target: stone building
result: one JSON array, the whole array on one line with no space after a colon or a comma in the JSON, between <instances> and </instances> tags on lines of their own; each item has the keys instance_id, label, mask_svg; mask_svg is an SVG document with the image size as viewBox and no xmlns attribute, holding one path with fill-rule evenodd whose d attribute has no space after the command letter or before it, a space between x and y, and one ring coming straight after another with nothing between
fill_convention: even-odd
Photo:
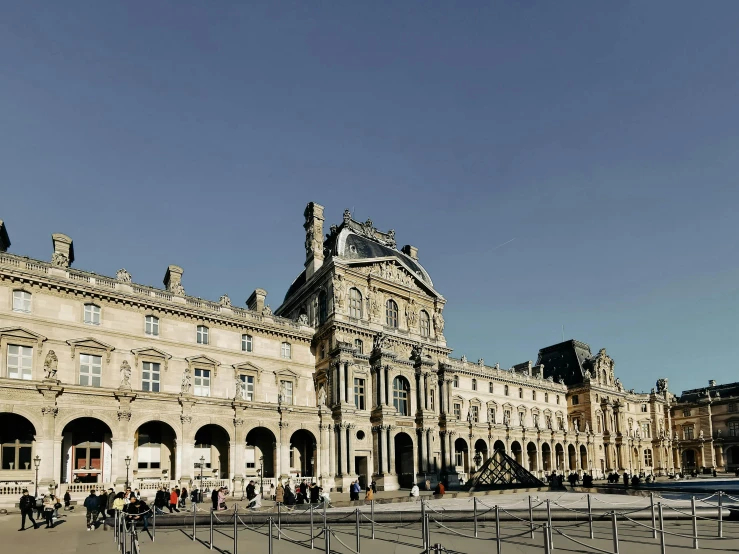
<instances>
[{"instance_id":1,"label":"stone building","mask_svg":"<svg viewBox=\"0 0 739 554\"><path fill-rule=\"evenodd\" d=\"M376 479L379 489L392 490L420 479L466 479L496 449L502 448L537 475L573 471L603 474L611 470L667 473L679 468L683 459L675 455L671 406L676 400L663 379L649 395L624 390L604 349L594 356L586 344L573 340L542 349L536 363L525 362L508 369L452 357L444 335L444 299L420 261L417 247L397 247L394 231L379 232L370 221L356 222L348 211L325 235L323 207L311 202L304 211L306 261L279 308L272 313L263 289L255 289L242 309L224 295L216 302L186 295L181 267L169 265L160 288L137 284L124 268L111 278L71 267L76 255L71 237L52 234L53 251L48 262L9 253L10 239L3 222L0 228L0 494L14 494L38 475L39 483L81 492L91 483L120 484L130 481L143 490L172 482L218 484L240 490L250 478L272 483L277 477L307 476L329 489L344 491L355 478L364 484ZM728 447L733 415L727 417L723 443ZM687 395L684 402L706 403Z\"/></svg>"}]
</instances>

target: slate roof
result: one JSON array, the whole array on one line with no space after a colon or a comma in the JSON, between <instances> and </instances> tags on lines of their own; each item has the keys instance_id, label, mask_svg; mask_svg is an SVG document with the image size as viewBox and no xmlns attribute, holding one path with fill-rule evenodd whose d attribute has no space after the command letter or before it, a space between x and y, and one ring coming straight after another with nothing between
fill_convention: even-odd
<instances>
[{"instance_id":1,"label":"slate roof","mask_svg":"<svg viewBox=\"0 0 739 554\"><path fill-rule=\"evenodd\" d=\"M551 377L558 383L561 377L568 386L580 384L583 382L585 370L592 367L592 353L588 344L573 339L540 349L537 359L536 365L544 364L544 378Z\"/></svg>"},{"instance_id":2,"label":"slate roof","mask_svg":"<svg viewBox=\"0 0 739 554\"><path fill-rule=\"evenodd\" d=\"M713 386L709 386L683 391L679 398L679 403L684 403L697 402L698 400L706 398L706 391L710 392L711 397L715 400L717 397L721 399L739 398L739 382L733 382L735 383L722 384Z\"/></svg>"}]
</instances>

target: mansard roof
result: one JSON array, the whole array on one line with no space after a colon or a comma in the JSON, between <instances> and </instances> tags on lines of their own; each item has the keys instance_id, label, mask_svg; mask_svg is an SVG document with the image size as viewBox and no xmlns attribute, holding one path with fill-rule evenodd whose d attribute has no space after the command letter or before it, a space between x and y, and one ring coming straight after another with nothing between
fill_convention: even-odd
<instances>
[{"instance_id":1,"label":"mansard roof","mask_svg":"<svg viewBox=\"0 0 739 554\"><path fill-rule=\"evenodd\" d=\"M710 393L710 398L715 401L722 399L735 399L739 398L739 382L715 385L683 391L679 398L679 403L696 402L700 400L707 400Z\"/></svg>"},{"instance_id":2,"label":"mansard roof","mask_svg":"<svg viewBox=\"0 0 739 554\"><path fill-rule=\"evenodd\" d=\"M536 365L544 365L544 377L551 377L557 381L561 378L567 386L583 383L585 371L589 367L592 356L589 344L572 339L567 341L543 348L539 352Z\"/></svg>"}]
</instances>

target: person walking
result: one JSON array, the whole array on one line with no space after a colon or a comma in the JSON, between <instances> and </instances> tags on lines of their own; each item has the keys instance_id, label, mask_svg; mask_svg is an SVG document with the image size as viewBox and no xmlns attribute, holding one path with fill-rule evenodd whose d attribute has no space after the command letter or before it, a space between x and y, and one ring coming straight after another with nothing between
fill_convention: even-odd
<instances>
[{"instance_id":1,"label":"person walking","mask_svg":"<svg viewBox=\"0 0 739 554\"><path fill-rule=\"evenodd\" d=\"M371 486L367 486L366 489L365 497L365 501L373 501L374 499L374 495Z\"/></svg>"},{"instance_id":2,"label":"person walking","mask_svg":"<svg viewBox=\"0 0 739 554\"><path fill-rule=\"evenodd\" d=\"M118 492L115 496L113 503L113 510L119 512L123 512L126 506L124 495L124 492Z\"/></svg>"},{"instance_id":3,"label":"person walking","mask_svg":"<svg viewBox=\"0 0 739 554\"><path fill-rule=\"evenodd\" d=\"M142 532L146 532L148 529L149 509L145 502L134 496L131 502L128 506L127 511L128 517L135 522L142 521L143 525Z\"/></svg>"},{"instance_id":4,"label":"person walking","mask_svg":"<svg viewBox=\"0 0 739 554\"><path fill-rule=\"evenodd\" d=\"M96 526L99 509L99 502L94 489L91 489L90 494L84 501L84 506L86 509L86 514L87 530L90 531L94 530Z\"/></svg>"},{"instance_id":5,"label":"person walking","mask_svg":"<svg viewBox=\"0 0 739 554\"><path fill-rule=\"evenodd\" d=\"M108 490L106 507L105 508L107 515L112 517L114 515L113 504L115 500L116 496L113 488L109 488Z\"/></svg>"},{"instance_id":6,"label":"person walking","mask_svg":"<svg viewBox=\"0 0 739 554\"><path fill-rule=\"evenodd\" d=\"M107 491L104 489L98 497L99 510L103 523L103 529L107 531L107 520L106 515L108 500L108 496Z\"/></svg>"},{"instance_id":7,"label":"person walking","mask_svg":"<svg viewBox=\"0 0 739 554\"><path fill-rule=\"evenodd\" d=\"M177 512L179 513L179 509L177 508L178 498L177 492L176 492L175 488L172 488L171 491L169 499L169 511L170 513Z\"/></svg>"},{"instance_id":8,"label":"person walking","mask_svg":"<svg viewBox=\"0 0 739 554\"><path fill-rule=\"evenodd\" d=\"M70 490L67 490L64 495L63 500L64 498L64 510L66 511L71 509L71 495L69 491Z\"/></svg>"},{"instance_id":9,"label":"person walking","mask_svg":"<svg viewBox=\"0 0 739 554\"><path fill-rule=\"evenodd\" d=\"M44 495L43 502L44 516L46 524L46 530L54 527L53 519L54 505L54 498L50 495Z\"/></svg>"},{"instance_id":10,"label":"person walking","mask_svg":"<svg viewBox=\"0 0 739 554\"><path fill-rule=\"evenodd\" d=\"M281 481L278 481L278 484L275 491L275 502L280 503L284 503L284 496L285 490L283 486Z\"/></svg>"},{"instance_id":11,"label":"person walking","mask_svg":"<svg viewBox=\"0 0 739 554\"><path fill-rule=\"evenodd\" d=\"M186 509L186 501L188 497L188 493L187 488L183 486L182 490L180 491L179 496L180 507L184 509Z\"/></svg>"},{"instance_id":12,"label":"person walking","mask_svg":"<svg viewBox=\"0 0 739 554\"><path fill-rule=\"evenodd\" d=\"M22 517L22 525L19 531L24 531L27 516L36 530L39 526L34 519L33 512L35 505L35 499L29 495L28 489L23 489L21 499L20 497L19 506Z\"/></svg>"}]
</instances>

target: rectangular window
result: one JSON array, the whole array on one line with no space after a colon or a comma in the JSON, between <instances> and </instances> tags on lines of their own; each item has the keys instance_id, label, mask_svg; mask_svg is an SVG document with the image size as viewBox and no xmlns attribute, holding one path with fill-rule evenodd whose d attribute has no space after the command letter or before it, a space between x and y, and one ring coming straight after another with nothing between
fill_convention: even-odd
<instances>
[{"instance_id":1,"label":"rectangular window","mask_svg":"<svg viewBox=\"0 0 739 554\"><path fill-rule=\"evenodd\" d=\"M291 357L291 347L290 343L284 342L281 345L281 357L286 359L290 359Z\"/></svg>"},{"instance_id":2,"label":"rectangular window","mask_svg":"<svg viewBox=\"0 0 739 554\"><path fill-rule=\"evenodd\" d=\"M470 411L472 422L477 423L479 422L479 411L478 406L470 406Z\"/></svg>"},{"instance_id":3,"label":"rectangular window","mask_svg":"<svg viewBox=\"0 0 739 554\"><path fill-rule=\"evenodd\" d=\"M92 304L85 304L84 309L84 323L94 325L100 325L100 317L101 311L99 306Z\"/></svg>"},{"instance_id":4,"label":"rectangular window","mask_svg":"<svg viewBox=\"0 0 739 554\"><path fill-rule=\"evenodd\" d=\"M496 422L496 409L494 408L489 408L488 417L488 421L491 423L495 424Z\"/></svg>"},{"instance_id":5,"label":"rectangular window","mask_svg":"<svg viewBox=\"0 0 739 554\"><path fill-rule=\"evenodd\" d=\"M532 400L536 401L536 391L532 391Z\"/></svg>"},{"instance_id":6,"label":"rectangular window","mask_svg":"<svg viewBox=\"0 0 739 554\"><path fill-rule=\"evenodd\" d=\"M246 468L251 469L255 468L256 464L255 447L250 445L246 447L246 451L245 462Z\"/></svg>"},{"instance_id":7,"label":"rectangular window","mask_svg":"<svg viewBox=\"0 0 739 554\"><path fill-rule=\"evenodd\" d=\"M510 410L504 410L504 414L503 423L506 425L510 425L510 420L511 414Z\"/></svg>"},{"instance_id":8,"label":"rectangular window","mask_svg":"<svg viewBox=\"0 0 739 554\"><path fill-rule=\"evenodd\" d=\"M363 341L359 339L355 339L354 344L357 354L363 355L364 354L363 349Z\"/></svg>"},{"instance_id":9,"label":"rectangular window","mask_svg":"<svg viewBox=\"0 0 739 554\"><path fill-rule=\"evenodd\" d=\"M691 412L690 408L684 408L683 411L683 416L686 417L690 417L691 413Z\"/></svg>"},{"instance_id":10,"label":"rectangular window","mask_svg":"<svg viewBox=\"0 0 739 554\"><path fill-rule=\"evenodd\" d=\"M31 347L16 345L8 345L7 362L8 378L16 379L31 380L32 375L33 350Z\"/></svg>"},{"instance_id":11,"label":"rectangular window","mask_svg":"<svg viewBox=\"0 0 739 554\"><path fill-rule=\"evenodd\" d=\"M489 385L489 393L492 394L494 393L494 386L492 382L490 382Z\"/></svg>"},{"instance_id":12,"label":"rectangular window","mask_svg":"<svg viewBox=\"0 0 739 554\"><path fill-rule=\"evenodd\" d=\"M454 403L453 408L453 412L456 419L459 420L461 419L461 404L457 403Z\"/></svg>"},{"instance_id":13,"label":"rectangular window","mask_svg":"<svg viewBox=\"0 0 739 554\"><path fill-rule=\"evenodd\" d=\"M142 369L142 390L150 392L160 392L160 363L144 362Z\"/></svg>"},{"instance_id":14,"label":"rectangular window","mask_svg":"<svg viewBox=\"0 0 739 554\"><path fill-rule=\"evenodd\" d=\"M207 345L209 342L209 331L208 327L200 325L202 326L197 326L197 343L200 344Z\"/></svg>"},{"instance_id":15,"label":"rectangular window","mask_svg":"<svg viewBox=\"0 0 739 554\"><path fill-rule=\"evenodd\" d=\"M159 319L154 316L145 316L145 334L152 336L159 336Z\"/></svg>"},{"instance_id":16,"label":"rectangular window","mask_svg":"<svg viewBox=\"0 0 739 554\"><path fill-rule=\"evenodd\" d=\"M728 423L728 428L729 436L734 437L739 437L739 421L732 421Z\"/></svg>"},{"instance_id":17,"label":"rectangular window","mask_svg":"<svg viewBox=\"0 0 739 554\"><path fill-rule=\"evenodd\" d=\"M194 395L206 397L210 396L210 370L202 369L194 369Z\"/></svg>"},{"instance_id":18,"label":"rectangular window","mask_svg":"<svg viewBox=\"0 0 739 554\"><path fill-rule=\"evenodd\" d=\"M283 395L282 400L283 404L293 405L293 385L292 381L280 381L280 387Z\"/></svg>"},{"instance_id":19,"label":"rectangular window","mask_svg":"<svg viewBox=\"0 0 739 554\"><path fill-rule=\"evenodd\" d=\"M653 462L652 457L652 451L649 449L645 449L644 452L644 462L645 466L650 467L651 467Z\"/></svg>"},{"instance_id":20,"label":"rectangular window","mask_svg":"<svg viewBox=\"0 0 739 554\"><path fill-rule=\"evenodd\" d=\"M648 409L647 404L642 404L641 407L641 412L643 413L647 413L648 411ZM651 450L650 453L651 455Z\"/></svg>"},{"instance_id":21,"label":"rectangular window","mask_svg":"<svg viewBox=\"0 0 739 554\"><path fill-rule=\"evenodd\" d=\"M646 422L641 424L641 437L644 438L650 438L650 428L649 423Z\"/></svg>"},{"instance_id":22,"label":"rectangular window","mask_svg":"<svg viewBox=\"0 0 739 554\"><path fill-rule=\"evenodd\" d=\"M727 409L728 412L733 413L737 412L737 404L735 403L729 403Z\"/></svg>"},{"instance_id":23,"label":"rectangular window","mask_svg":"<svg viewBox=\"0 0 739 554\"><path fill-rule=\"evenodd\" d=\"M30 313L31 311L31 293L25 291L19 290L15 290L13 293L13 311L19 312Z\"/></svg>"},{"instance_id":24,"label":"rectangular window","mask_svg":"<svg viewBox=\"0 0 739 554\"><path fill-rule=\"evenodd\" d=\"M242 383L243 396L244 400L249 401L254 401L254 376L240 375L240 379Z\"/></svg>"},{"instance_id":25,"label":"rectangular window","mask_svg":"<svg viewBox=\"0 0 739 554\"><path fill-rule=\"evenodd\" d=\"M242 337L242 351L247 352L253 352L253 338L252 336L247 334L243 334Z\"/></svg>"},{"instance_id":26,"label":"rectangular window","mask_svg":"<svg viewBox=\"0 0 739 554\"><path fill-rule=\"evenodd\" d=\"M693 440L694 436L694 427L692 426L685 426L684 429L684 439L687 440Z\"/></svg>"},{"instance_id":27,"label":"rectangular window","mask_svg":"<svg viewBox=\"0 0 739 554\"><path fill-rule=\"evenodd\" d=\"M472 389L473 391L477 391L477 381L476 379L472 379Z\"/></svg>"},{"instance_id":28,"label":"rectangular window","mask_svg":"<svg viewBox=\"0 0 739 554\"><path fill-rule=\"evenodd\" d=\"M365 379L354 378L354 397L356 409L365 410Z\"/></svg>"},{"instance_id":29,"label":"rectangular window","mask_svg":"<svg viewBox=\"0 0 739 554\"><path fill-rule=\"evenodd\" d=\"M578 405L579 403L579 396L577 395L573 395L572 398L572 405Z\"/></svg>"},{"instance_id":30,"label":"rectangular window","mask_svg":"<svg viewBox=\"0 0 739 554\"><path fill-rule=\"evenodd\" d=\"M90 355L86 354L81 354L80 357L79 384L83 386L101 387L102 361L101 356Z\"/></svg>"},{"instance_id":31,"label":"rectangular window","mask_svg":"<svg viewBox=\"0 0 739 554\"><path fill-rule=\"evenodd\" d=\"M519 412L519 424L521 427L525 427L525 413L523 412Z\"/></svg>"},{"instance_id":32,"label":"rectangular window","mask_svg":"<svg viewBox=\"0 0 739 554\"><path fill-rule=\"evenodd\" d=\"M435 410L435 389L431 388L429 391L430 394L429 399L429 409L433 411Z\"/></svg>"}]
</instances>

